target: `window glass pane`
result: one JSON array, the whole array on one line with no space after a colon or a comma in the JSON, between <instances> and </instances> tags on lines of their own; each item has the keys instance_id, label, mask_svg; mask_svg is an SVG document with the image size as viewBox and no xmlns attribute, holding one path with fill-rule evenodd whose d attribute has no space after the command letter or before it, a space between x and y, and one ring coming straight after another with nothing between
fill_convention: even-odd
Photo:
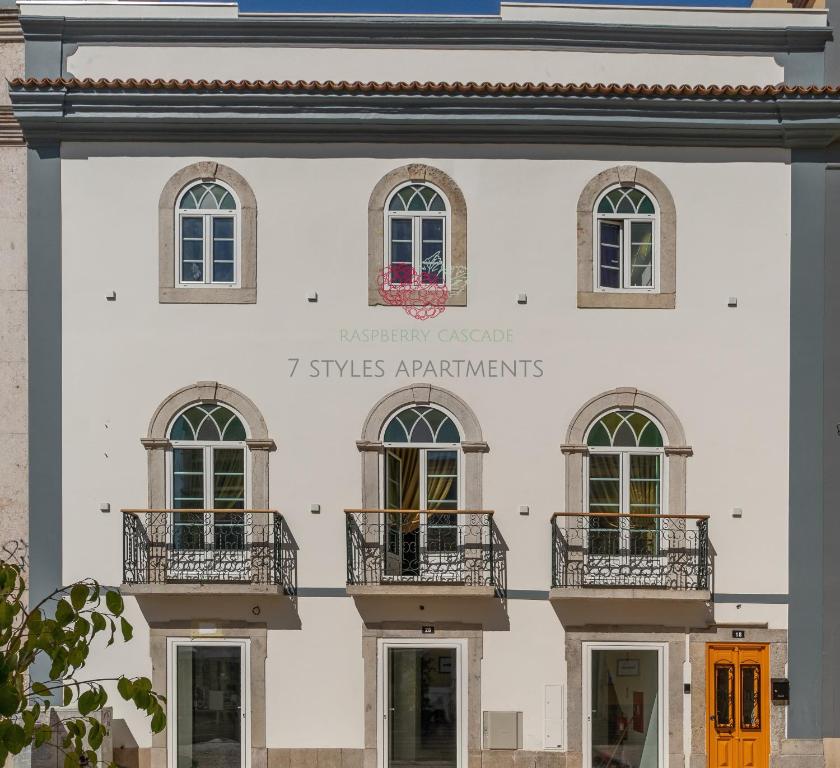
<instances>
[{"instance_id":1,"label":"window glass pane","mask_svg":"<svg viewBox=\"0 0 840 768\"><path fill-rule=\"evenodd\" d=\"M204 516L202 512L196 513L174 513L173 518L173 548L177 550L186 549L204 549Z\"/></svg>"},{"instance_id":2,"label":"window glass pane","mask_svg":"<svg viewBox=\"0 0 840 768\"><path fill-rule=\"evenodd\" d=\"M652 239L653 235L652 221L639 222L633 221L631 225L631 284L635 287L652 287L653 253Z\"/></svg>"},{"instance_id":3,"label":"window glass pane","mask_svg":"<svg viewBox=\"0 0 840 768\"><path fill-rule=\"evenodd\" d=\"M615 213L616 205L623 197L621 189L614 189L602 198L601 202L599 205L598 212L605 214Z\"/></svg>"},{"instance_id":4,"label":"window glass pane","mask_svg":"<svg viewBox=\"0 0 840 768\"><path fill-rule=\"evenodd\" d=\"M234 283L234 266L233 262L214 262L213 269L213 283Z\"/></svg>"},{"instance_id":5,"label":"window glass pane","mask_svg":"<svg viewBox=\"0 0 840 768\"><path fill-rule=\"evenodd\" d=\"M412 222L408 219L391 219L390 263L391 267L390 277L392 283L410 283L412 278L413 250Z\"/></svg>"},{"instance_id":6,"label":"window glass pane","mask_svg":"<svg viewBox=\"0 0 840 768\"><path fill-rule=\"evenodd\" d=\"M182 224L182 236L186 238L194 238L203 239L203 218L196 216L183 216L181 220Z\"/></svg>"},{"instance_id":7,"label":"window glass pane","mask_svg":"<svg viewBox=\"0 0 840 768\"><path fill-rule=\"evenodd\" d=\"M761 689L760 667L756 665L741 665L741 672L741 727L748 730L758 730L761 726L760 711L761 701L760 697Z\"/></svg>"},{"instance_id":8,"label":"window glass pane","mask_svg":"<svg viewBox=\"0 0 840 768\"><path fill-rule=\"evenodd\" d=\"M411 242L412 238L412 223L411 219L399 218L391 218L391 234L392 240L399 240Z\"/></svg>"},{"instance_id":9,"label":"window glass pane","mask_svg":"<svg viewBox=\"0 0 840 768\"><path fill-rule=\"evenodd\" d=\"M427 451L427 508L433 510L458 509L458 464L456 451ZM427 546L430 551L455 551L457 547L457 515L427 515Z\"/></svg>"},{"instance_id":10,"label":"window glass pane","mask_svg":"<svg viewBox=\"0 0 840 768\"><path fill-rule=\"evenodd\" d=\"M216 448L213 453L214 465L214 509L244 509L245 501L244 450L240 448L236 449Z\"/></svg>"},{"instance_id":11,"label":"window glass pane","mask_svg":"<svg viewBox=\"0 0 840 768\"><path fill-rule=\"evenodd\" d=\"M653 203L649 197L646 194L637 207L640 214L646 214L651 215L655 214L655 211Z\"/></svg>"},{"instance_id":12,"label":"window glass pane","mask_svg":"<svg viewBox=\"0 0 840 768\"><path fill-rule=\"evenodd\" d=\"M410 211L423 211L427 210L427 204L422 193L425 188L418 186L413 188L413 193L409 200L407 208Z\"/></svg>"},{"instance_id":13,"label":"window glass pane","mask_svg":"<svg viewBox=\"0 0 840 768\"><path fill-rule=\"evenodd\" d=\"M199 428L197 435L197 440L208 441L217 441L221 440L221 435L218 426L212 417L206 417Z\"/></svg>"},{"instance_id":14,"label":"window glass pane","mask_svg":"<svg viewBox=\"0 0 840 768\"><path fill-rule=\"evenodd\" d=\"M600 288L621 288L621 225L614 222L602 221L599 224L599 272Z\"/></svg>"},{"instance_id":15,"label":"window glass pane","mask_svg":"<svg viewBox=\"0 0 840 768\"><path fill-rule=\"evenodd\" d=\"M213 531L214 549L219 550L236 551L243 552L246 548L244 513L220 513L213 515ZM234 574L240 565L239 560L230 560L230 574Z\"/></svg>"},{"instance_id":16,"label":"window glass pane","mask_svg":"<svg viewBox=\"0 0 840 768\"><path fill-rule=\"evenodd\" d=\"M411 438L411 442L416 443L430 443L434 442L433 434L428 424L424 419L419 419L412 431Z\"/></svg>"},{"instance_id":17,"label":"window glass pane","mask_svg":"<svg viewBox=\"0 0 840 768\"><path fill-rule=\"evenodd\" d=\"M620 425L616 431L613 438L613 443L615 446L628 447L636 447L636 436L629 424L626 421Z\"/></svg>"},{"instance_id":18,"label":"window glass pane","mask_svg":"<svg viewBox=\"0 0 840 768\"><path fill-rule=\"evenodd\" d=\"M660 664L659 652L651 649L641 649L632 647L617 649L591 649L591 680L584 683L590 686L591 711L587 715L590 719L590 735L591 767L596 768L655 768L666 763L659 750L663 692L659 690Z\"/></svg>"},{"instance_id":19,"label":"window glass pane","mask_svg":"<svg viewBox=\"0 0 840 768\"><path fill-rule=\"evenodd\" d=\"M715 664L715 721L718 729L732 728L734 724L734 667L729 664Z\"/></svg>"},{"instance_id":20,"label":"window glass pane","mask_svg":"<svg viewBox=\"0 0 840 768\"><path fill-rule=\"evenodd\" d=\"M185 416L181 415L176 421L170 431L170 440L191 440L195 439L194 432L189 422Z\"/></svg>"},{"instance_id":21,"label":"window glass pane","mask_svg":"<svg viewBox=\"0 0 840 768\"><path fill-rule=\"evenodd\" d=\"M620 456L616 454L592 454L589 458L589 513L603 513L589 520L588 548L591 554L614 554L618 552L619 544L619 518L602 514L620 512Z\"/></svg>"},{"instance_id":22,"label":"window glass pane","mask_svg":"<svg viewBox=\"0 0 840 768\"><path fill-rule=\"evenodd\" d=\"M200 509L204 507L203 448L174 448L173 453L173 479L172 492L174 509Z\"/></svg>"},{"instance_id":23,"label":"window glass pane","mask_svg":"<svg viewBox=\"0 0 840 768\"><path fill-rule=\"evenodd\" d=\"M441 443L453 443L460 442L460 436L457 428L453 422L447 417L437 432L436 442Z\"/></svg>"},{"instance_id":24,"label":"window glass pane","mask_svg":"<svg viewBox=\"0 0 840 768\"><path fill-rule=\"evenodd\" d=\"M610 446L610 436L601 422L597 422L591 429L587 438L587 444L590 446Z\"/></svg>"},{"instance_id":25,"label":"window glass pane","mask_svg":"<svg viewBox=\"0 0 840 768\"><path fill-rule=\"evenodd\" d=\"M235 416L232 417L226 425L223 432L222 439L226 441L244 441L246 438L246 434L244 426L239 418Z\"/></svg>"},{"instance_id":26,"label":"window glass pane","mask_svg":"<svg viewBox=\"0 0 840 768\"><path fill-rule=\"evenodd\" d=\"M181 282L203 282L203 261L204 257L203 222L202 217L181 217Z\"/></svg>"},{"instance_id":27,"label":"window glass pane","mask_svg":"<svg viewBox=\"0 0 840 768\"><path fill-rule=\"evenodd\" d=\"M234 221L232 217L221 217L217 216L213 218L213 229L214 239L232 239L234 234Z\"/></svg>"},{"instance_id":28,"label":"window glass pane","mask_svg":"<svg viewBox=\"0 0 840 768\"><path fill-rule=\"evenodd\" d=\"M630 455L629 510L632 515L657 515L661 513L660 455ZM630 546L632 554L655 556L659 550L659 534L660 522L658 518L634 516L630 518Z\"/></svg>"},{"instance_id":29,"label":"window glass pane","mask_svg":"<svg viewBox=\"0 0 840 768\"><path fill-rule=\"evenodd\" d=\"M421 235L422 239L421 254L422 261L421 266L421 277L423 283L444 283L444 260L443 223L443 218L423 219L421 222Z\"/></svg>"}]
</instances>

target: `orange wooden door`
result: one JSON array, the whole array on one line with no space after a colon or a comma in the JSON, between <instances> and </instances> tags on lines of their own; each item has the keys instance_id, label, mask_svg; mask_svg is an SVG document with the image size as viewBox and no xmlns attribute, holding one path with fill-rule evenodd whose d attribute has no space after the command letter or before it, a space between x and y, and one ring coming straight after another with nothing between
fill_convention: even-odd
<instances>
[{"instance_id":1,"label":"orange wooden door","mask_svg":"<svg viewBox=\"0 0 840 768\"><path fill-rule=\"evenodd\" d=\"M745 644L736 645L709 644L707 648L707 702L708 728L707 751L709 768L769 768L769 654L767 645Z\"/></svg>"}]
</instances>

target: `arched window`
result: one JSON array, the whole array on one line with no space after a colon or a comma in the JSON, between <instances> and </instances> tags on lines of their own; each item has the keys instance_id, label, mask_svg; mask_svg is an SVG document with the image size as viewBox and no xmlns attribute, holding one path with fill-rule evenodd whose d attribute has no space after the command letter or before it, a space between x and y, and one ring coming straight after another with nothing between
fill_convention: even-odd
<instances>
[{"instance_id":1,"label":"arched window","mask_svg":"<svg viewBox=\"0 0 840 768\"><path fill-rule=\"evenodd\" d=\"M184 410L173 420L168 434L171 450L168 478L168 493L172 510L201 510L194 512L175 512L172 529L172 546L174 550L208 553L229 550L244 551L245 522L243 510L248 507L246 429L240 417L225 405L210 402L192 405ZM189 570L190 564L197 565L194 558L181 562L181 567Z\"/></svg>"},{"instance_id":2,"label":"arched window","mask_svg":"<svg viewBox=\"0 0 840 768\"><path fill-rule=\"evenodd\" d=\"M616 556L621 551L637 555L657 555L658 548L659 515L665 514L663 490L664 478L664 445L661 430L648 415L636 410L614 410L603 415L590 426L585 438L588 450L587 473L587 510L589 514L589 535L590 553Z\"/></svg>"},{"instance_id":3,"label":"arched window","mask_svg":"<svg viewBox=\"0 0 840 768\"><path fill-rule=\"evenodd\" d=\"M189 186L181 195L177 204L177 219L179 254L177 279L181 285L212 285L235 286L240 280L238 260L239 249L239 207L234 192L228 187L217 181L200 181Z\"/></svg>"},{"instance_id":4,"label":"arched window","mask_svg":"<svg viewBox=\"0 0 840 768\"><path fill-rule=\"evenodd\" d=\"M385 427L382 439L384 450L383 509L401 511L386 517L386 575L421 576L422 569L430 564L429 558L455 552L458 546L458 522L456 514L446 514L458 510L461 496L461 432L452 417L437 407L425 405L412 405L395 413Z\"/></svg>"},{"instance_id":5,"label":"arched window","mask_svg":"<svg viewBox=\"0 0 840 768\"><path fill-rule=\"evenodd\" d=\"M412 182L397 187L391 194L385 207L386 263L391 284L401 284L410 283L417 279L424 284L448 285L450 271L448 242L449 234L449 206L443 192L427 182Z\"/></svg>"},{"instance_id":6,"label":"arched window","mask_svg":"<svg viewBox=\"0 0 840 768\"><path fill-rule=\"evenodd\" d=\"M595 209L596 227L595 279L598 290L611 291L656 290L658 286L657 241L658 236L657 205L652 195L638 186L618 186L604 192L598 201Z\"/></svg>"}]
</instances>

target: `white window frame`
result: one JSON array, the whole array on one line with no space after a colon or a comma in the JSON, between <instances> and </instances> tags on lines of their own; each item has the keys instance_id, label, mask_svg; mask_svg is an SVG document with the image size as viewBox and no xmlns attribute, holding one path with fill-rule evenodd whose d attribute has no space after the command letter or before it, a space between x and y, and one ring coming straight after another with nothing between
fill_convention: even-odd
<instances>
[{"instance_id":1,"label":"white window frame","mask_svg":"<svg viewBox=\"0 0 840 768\"><path fill-rule=\"evenodd\" d=\"M241 744L242 756L239 768L249 768L250 764L251 734L250 639L228 638L211 638L201 639L168 637L167 644L167 721L170 725L167 729L167 768L177 768L177 659L176 654L177 648L182 646L193 647L221 645L239 647L241 655L241 690L242 714L241 721L242 733Z\"/></svg>"},{"instance_id":2,"label":"white window frame","mask_svg":"<svg viewBox=\"0 0 840 768\"><path fill-rule=\"evenodd\" d=\"M380 473L379 493L380 497L380 509L385 510L387 498L387 472L386 468L387 452L392 449L407 448L418 449L420 495L419 504L421 510L428 509L428 465L427 460L429 451L455 451L457 463L457 492L458 498L454 512L462 508L465 488L464 465L462 442L454 443L383 442L383 449L379 457ZM426 540L426 535L429 515L423 512L422 517L420 544L430 563L457 557L460 553L429 552ZM389 424L399 413L416 408L429 407L440 411L448 416L461 436L463 432L458 421L450 411L436 404L419 404L413 403L394 411L386 421L382 431L383 436ZM456 515L456 524L459 547L461 543L461 528L464 523L463 515Z\"/></svg>"},{"instance_id":3,"label":"white window frame","mask_svg":"<svg viewBox=\"0 0 840 768\"><path fill-rule=\"evenodd\" d=\"M584 495L585 512L589 514L590 504L590 475L591 469L590 456L594 454L619 455L620 486L618 515L630 515L630 455L655 455L659 457L660 465L660 502L658 515L668 516L668 464L664 447L640 447L594 446L589 447L585 459L585 472ZM619 517L619 547L623 550L628 549L630 537L629 517ZM588 440L590 432L608 413L632 410L627 408L614 408L599 415L589 426L585 434L584 441ZM659 421L646 411L636 410L655 426L664 440L665 432ZM658 524L660 548L664 545L664 528Z\"/></svg>"},{"instance_id":4,"label":"white window frame","mask_svg":"<svg viewBox=\"0 0 840 768\"><path fill-rule=\"evenodd\" d=\"M669 659L668 655L669 647L667 642L605 642L583 641L582 646L582 708L583 768L592 768L592 675L591 668L592 650L656 650L659 654L658 683L658 736L659 764L657 768L668 768L668 733L669 693L667 685L669 678L668 669Z\"/></svg>"},{"instance_id":5,"label":"white window frame","mask_svg":"<svg viewBox=\"0 0 840 768\"><path fill-rule=\"evenodd\" d=\"M393 648L452 648L456 649L457 685L457 740L458 744L456 768L468 768L468 684L469 678L467 666L469 658L468 649L468 640L464 638L423 640L407 638L379 638L377 642L377 711L379 715L377 721L378 768L389 768L388 747L389 714L388 709L388 649Z\"/></svg>"},{"instance_id":6,"label":"white window frame","mask_svg":"<svg viewBox=\"0 0 840 768\"><path fill-rule=\"evenodd\" d=\"M391 257L391 219L412 219L412 267L418 275L422 275L422 219L437 218L443 219L443 246L445 251L443 262L444 275L442 284L451 290L451 204L445 192L437 186L425 180L406 181L394 188L387 197L384 208L384 260L383 267L385 276L389 274L388 270L392 266ZM399 191L405 188L419 185L427 186L438 194L444 202L445 211L390 211L390 205L392 200ZM384 285L386 290L393 288L398 289L401 284L386 281Z\"/></svg>"},{"instance_id":7,"label":"white window frame","mask_svg":"<svg viewBox=\"0 0 840 768\"><path fill-rule=\"evenodd\" d=\"M247 444L247 424L243 417L233 408L225 403L213 403L201 402L191 404L180 411L170 422L169 431L183 413L196 405L220 405L235 414L246 430L246 440L232 441L169 440L169 446L165 452L166 489L167 508L174 511L174 449L203 449L203 480L204 500L202 509L212 509L206 505L214 500L213 483L214 453L216 449L242 449L244 458L243 464L244 478L244 505L242 510L244 546L247 551L250 540L247 511L251 508L251 459ZM215 550L214 541L214 512L205 512L203 516L204 534L204 551ZM173 511L170 529L171 544L174 539L176 528ZM190 574L188 570L180 569L176 572L183 578L189 578ZM188 513L201 510L179 509L177 513ZM231 509L231 513L240 511Z\"/></svg>"},{"instance_id":8,"label":"white window frame","mask_svg":"<svg viewBox=\"0 0 840 768\"><path fill-rule=\"evenodd\" d=\"M195 179L185 186L177 198L175 214L175 239L176 243L175 276L175 285L179 287L240 287L241 275L241 203L234 189L229 185L217 179ZM192 218L203 218L203 281L186 281L182 279L182 221L183 217ZM213 218L233 218L233 282L212 281ZM183 198L191 189L200 184L215 184L227 190L236 203L236 209L185 209L181 207Z\"/></svg>"},{"instance_id":9,"label":"white window frame","mask_svg":"<svg viewBox=\"0 0 840 768\"><path fill-rule=\"evenodd\" d=\"M616 189L622 188L626 185L616 184L604 190L598 197L593 208L593 284L595 292L618 293L660 293L660 249L659 244L660 222L660 209L655 196L642 185L634 186L650 199L654 207L654 214L620 214L598 213L602 199ZM652 221L652 279L651 286L631 286L630 234L631 236L631 222L647 222ZM600 283L601 228L599 224L604 221L620 224L620 265L622 285L618 288L604 287Z\"/></svg>"}]
</instances>

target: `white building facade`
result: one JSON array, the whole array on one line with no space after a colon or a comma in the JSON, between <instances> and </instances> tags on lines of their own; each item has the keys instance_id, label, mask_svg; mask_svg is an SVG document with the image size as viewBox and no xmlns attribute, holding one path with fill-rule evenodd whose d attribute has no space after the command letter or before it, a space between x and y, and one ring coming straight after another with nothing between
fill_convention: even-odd
<instances>
[{"instance_id":1,"label":"white building facade","mask_svg":"<svg viewBox=\"0 0 840 768\"><path fill-rule=\"evenodd\" d=\"M823 85L827 14L818 10L702 10L504 5L498 18L246 15L227 4L21 3L28 76L9 86L29 147L29 260L39 291L30 296L30 349L42 380L61 391L60 418L31 435L32 541L60 541L61 557L33 564L59 584L86 577L122 586L136 638L90 663L97 674L147 674L168 698L169 728L153 737L137 712L116 708L115 753L124 764L162 768L513 768L822 765L833 747L825 700L813 707L809 681L823 675L808 621L794 640L790 562L822 545L790 502L801 475L794 358L820 283L799 253L823 254L805 235L815 206L799 210L840 129L837 94Z\"/></svg>"}]
</instances>

